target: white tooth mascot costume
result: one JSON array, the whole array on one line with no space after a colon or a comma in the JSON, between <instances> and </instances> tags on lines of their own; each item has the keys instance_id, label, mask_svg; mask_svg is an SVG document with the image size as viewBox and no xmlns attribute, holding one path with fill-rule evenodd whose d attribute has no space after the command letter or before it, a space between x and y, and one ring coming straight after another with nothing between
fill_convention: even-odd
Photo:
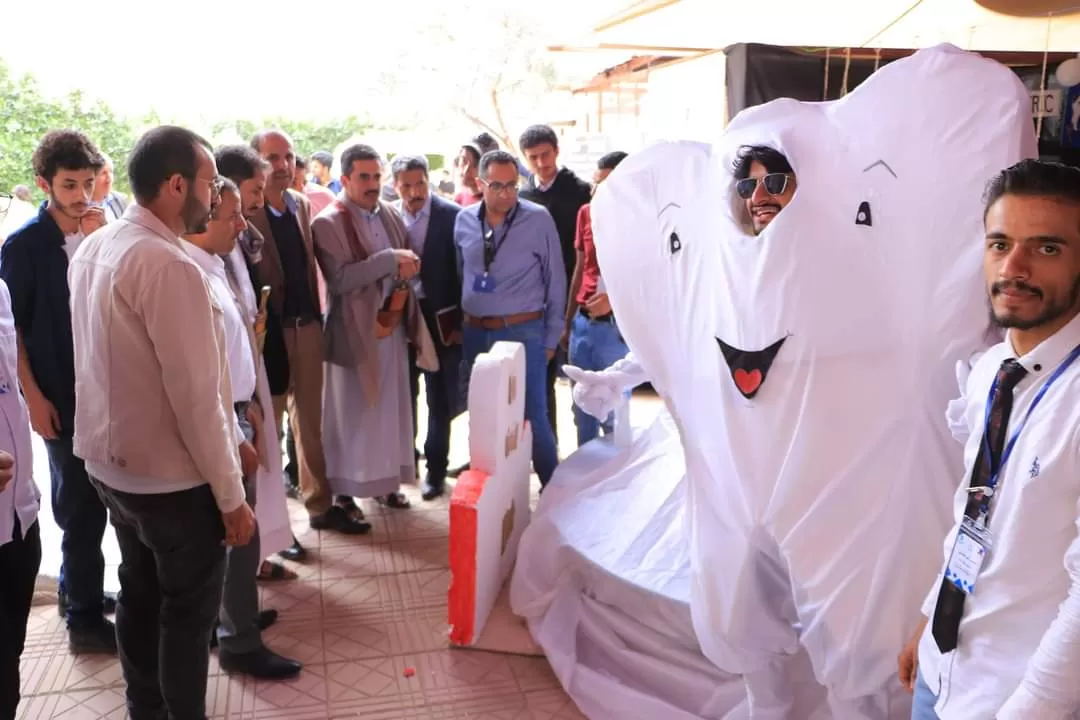
<instances>
[{"instance_id":1,"label":"white tooth mascot costume","mask_svg":"<svg viewBox=\"0 0 1080 720\"><path fill-rule=\"evenodd\" d=\"M805 649L835 720L908 718L910 699L896 681L896 656L916 628L920 606L939 568L941 541L951 521L952 496L962 476L961 447L951 438L944 410L956 393L955 368L987 345L988 315L982 271L982 191L994 173L1036 152L1028 93L1016 75L998 63L943 45L885 66L844 99L822 104L780 100L739 113L715 147L693 143L661 144L632 155L610 176L593 201L597 255L620 327L633 355L619 370L643 370L673 415L685 450L690 511L691 612L702 651L720 670L744 676L751 718L800 720L809 716L793 706L793 658ZM733 163L743 145L768 145L786 155L798 179L791 203L757 237L746 230L744 204L734 196Z\"/></svg>"}]
</instances>

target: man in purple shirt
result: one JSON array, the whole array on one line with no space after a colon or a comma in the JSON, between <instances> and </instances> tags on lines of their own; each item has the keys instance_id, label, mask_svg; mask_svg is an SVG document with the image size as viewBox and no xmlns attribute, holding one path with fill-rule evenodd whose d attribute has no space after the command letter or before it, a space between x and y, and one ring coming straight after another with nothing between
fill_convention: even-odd
<instances>
[{"instance_id":1,"label":"man in purple shirt","mask_svg":"<svg viewBox=\"0 0 1080 720\"><path fill-rule=\"evenodd\" d=\"M486 153L480 161L478 185L484 195L481 202L458 213L453 236L462 262L462 308L464 315L464 380L467 384L474 360L498 341L514 341L524 345L526 357L525 413L533 431L533 465L543 487L550 479L558 462L555 436L548 418L546 383L548 361L553 357L562 332L566 298L566 279L557 229L551 215L540 205L517 198L518 172L516 158L502 150Z\"/></svg>"}]
</instances>

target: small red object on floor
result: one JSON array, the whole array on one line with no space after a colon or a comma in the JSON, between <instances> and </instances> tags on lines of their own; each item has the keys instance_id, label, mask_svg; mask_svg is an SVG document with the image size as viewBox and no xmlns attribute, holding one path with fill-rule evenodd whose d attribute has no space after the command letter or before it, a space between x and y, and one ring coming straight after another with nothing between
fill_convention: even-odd
<instances>
[{"instance_id":1,"label":"small red object on floor","mask_svg":"<svg viewBox=\"0 0 1080 720\"><path fill-rule=\"evenodd\" d=\"M415 676L416 672L415 667L405 667L403 675L408 678Z\"/></svg>"}]
</instances>

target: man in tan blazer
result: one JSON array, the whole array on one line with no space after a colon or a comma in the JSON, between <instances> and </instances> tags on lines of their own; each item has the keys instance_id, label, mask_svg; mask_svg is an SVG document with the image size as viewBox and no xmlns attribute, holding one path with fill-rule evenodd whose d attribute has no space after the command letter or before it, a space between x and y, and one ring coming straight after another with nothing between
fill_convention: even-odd
<instances>
[{"instance_id":1,"label":"man in tan blazer","mask_svg":"<svg viewBox=\"0 0 1080 720\"><path fill-rule=\"evenodd\" d=\"M265 193L266 207L249 220L265 239L261 260L256 267L258 282L271 288L264 356L270 378L275 420L280 434L282 413L287 409L298 452L301 495L309 514L311 528L318 530L334 530L349 534L362 534L371 530L351 497L334 498L327 482L321 434L323 378L322 322L311 231L310 203L305 196L290 189L295 171L295 152L289 136L278 130L264 130L254 136L250 145L272 166Z\"/></svg>"}]
</instances>

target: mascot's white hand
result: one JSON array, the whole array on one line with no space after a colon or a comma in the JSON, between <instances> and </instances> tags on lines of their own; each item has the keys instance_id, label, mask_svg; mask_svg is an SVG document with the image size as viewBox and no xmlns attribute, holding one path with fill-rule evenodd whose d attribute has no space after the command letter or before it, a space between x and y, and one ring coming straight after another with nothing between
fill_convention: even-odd
<instances>
[{"instance_id":1,"label":"mascot's white hand","mask_svg":"<svg viewBox=\"0 0 1080 720\"><path fill-rule=\"evenodd\" d=\"M564 365L563 369L569 379L574 382L573 397L575 404L585 412L603 421L623 402L627 392L636 386L646 381L645 373L632 354L628 355L603 371L587 371L571 365Z\"/></svg>"},{"instance_id":2,"label":"mascot's white hand","mask_svg":"<svg viewBox=\"0 0 1080 720\"><path fill-rule=\"evenodd\" d=\"M949 402L947 407L946 416L949 428L952 435L959 443L965 443L970 435L970 429L968 425L967 416L968 401L967 396L967 384L972 368L983 355L983 350L974 354L967 361L961 360L956 362L955 369L955 375L959 391L959 397Z\"/></svg>"}]
</instances>

